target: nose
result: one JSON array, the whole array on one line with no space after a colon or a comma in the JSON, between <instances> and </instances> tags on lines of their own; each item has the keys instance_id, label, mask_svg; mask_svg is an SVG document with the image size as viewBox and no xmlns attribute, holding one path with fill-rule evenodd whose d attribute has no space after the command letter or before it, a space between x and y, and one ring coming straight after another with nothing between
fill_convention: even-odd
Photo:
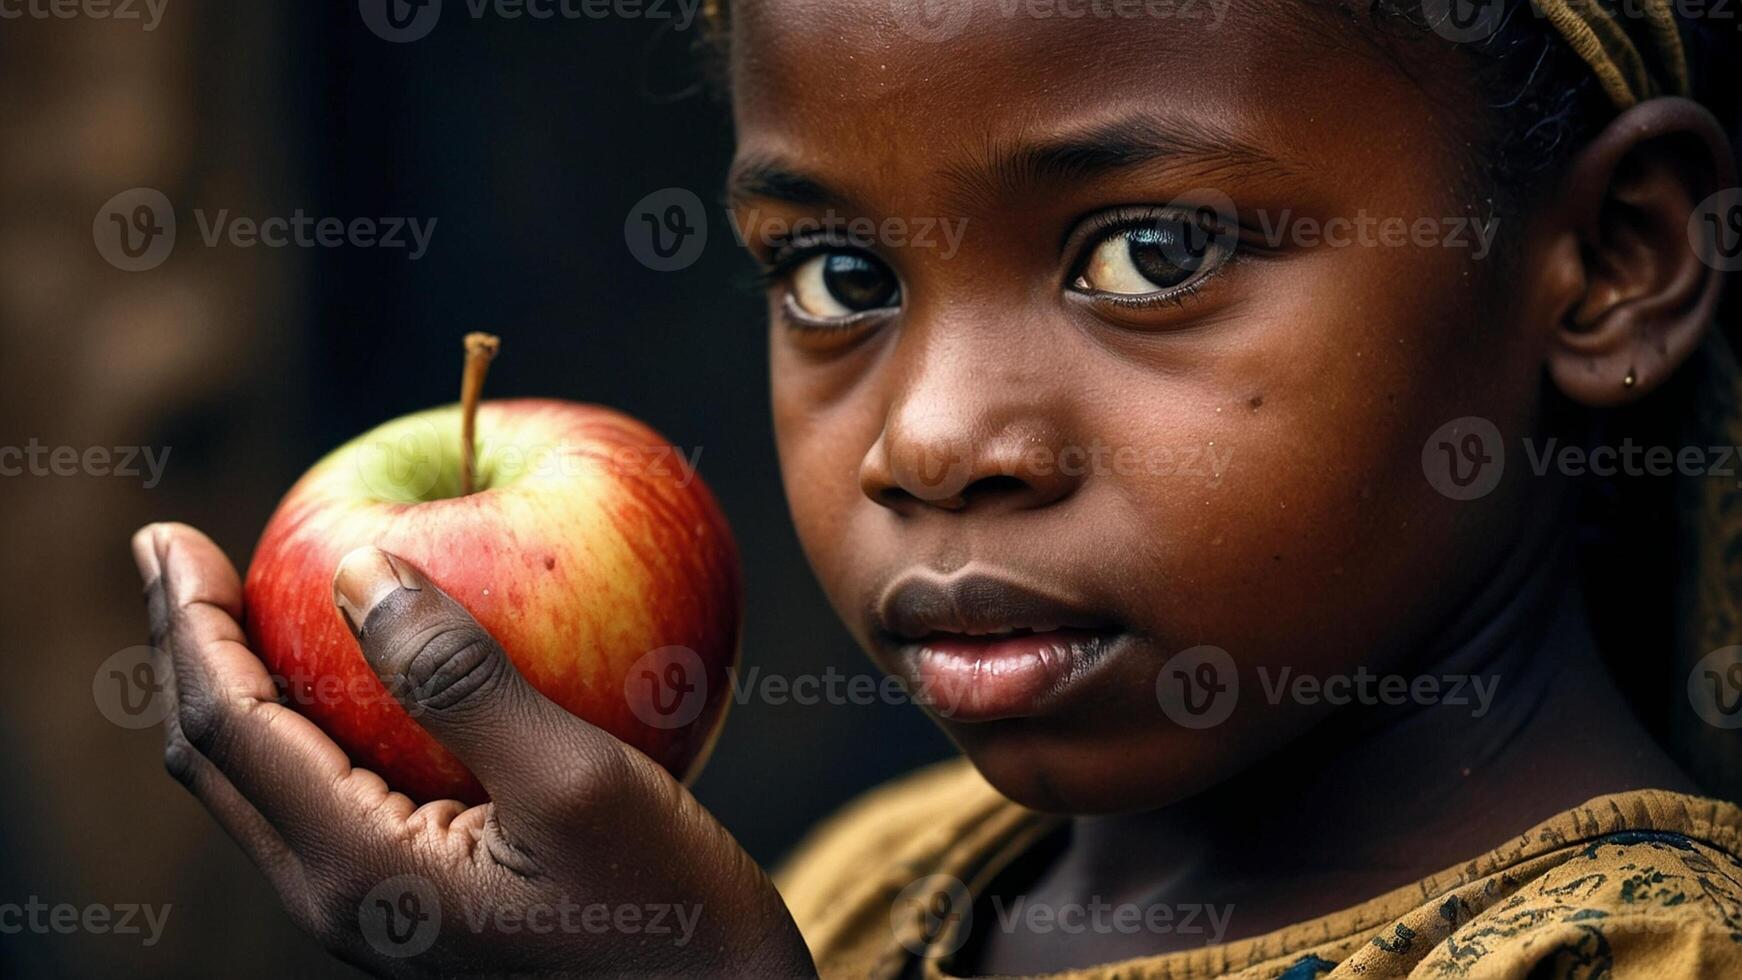
<instances>
[{"instance_id":1,"label":"nose","mask_svg":"<svg viewBox=\"0 0 1742 980\"><path fill-rule=\"evenodd\" d=\"M956 410L908 404L890 412L880 435L863 458L859 475L862 492L872 501L904 515L932 511L1013 511L1045 507L1069 497L1083 480L1084 468L1070 465L1060 428L1031 416L997 417L998 413L966 406Z\"/></svg>"}]
</instances>

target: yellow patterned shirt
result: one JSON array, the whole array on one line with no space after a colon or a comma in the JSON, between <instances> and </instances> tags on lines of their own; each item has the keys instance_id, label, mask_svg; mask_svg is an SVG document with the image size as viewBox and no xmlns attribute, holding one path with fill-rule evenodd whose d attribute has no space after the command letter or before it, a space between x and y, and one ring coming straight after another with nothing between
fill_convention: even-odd
<instances>
[{"instance_id":1,"label":"yellow patterned shirt","mask_svg":"<svg viewBox=\"0 0 1742 980\"><path fill-rule=\"evenodd\" d=\"M1328 978L1742 977L1742 810L1728 803L1664 791L1644 790L1604 796L1551 818L1480 856L1351 908L1253 938L1056 974L1060 980L1151 980L1217 977L1317 980ZM999 871L1059 826L1062 819L1029 811L1000 796L963 760L935 766L872 792L814 831L775 877L824 977L956 976L950 952L962 946L963 915Z\"/></svg>"}]
</instances>

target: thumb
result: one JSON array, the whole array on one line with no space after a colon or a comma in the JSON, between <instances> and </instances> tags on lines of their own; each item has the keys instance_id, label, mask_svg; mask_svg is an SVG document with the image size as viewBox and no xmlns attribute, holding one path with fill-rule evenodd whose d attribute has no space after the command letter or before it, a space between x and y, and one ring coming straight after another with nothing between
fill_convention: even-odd
<instances>
[{"instance_id":1,"label":"thumb","mask_svg":"<svg viewBox=\"0 0 1742 980\"><path fill-rule=\"evenodd\" d=\"M417 721L466 765L498 804L542 810L584 788L588 775L611 772L621 752L612 736L564 710L532 687L514 666L498 643L464 608L403 559L369 546L346 554L334 576L334 601L373 669Z\"/></svg>"}]
</instances>

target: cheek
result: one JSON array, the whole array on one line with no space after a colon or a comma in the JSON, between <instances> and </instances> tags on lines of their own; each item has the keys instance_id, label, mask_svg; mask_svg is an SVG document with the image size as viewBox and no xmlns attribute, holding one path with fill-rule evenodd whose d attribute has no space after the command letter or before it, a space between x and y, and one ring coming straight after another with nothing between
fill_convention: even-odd
<instances>
[{"instance_id":1,"label":"cheek","mask_svg":"<svg viewBox=\"0 0 1742 980\"><path fill-rule=\"evenodd\" d=\"M1417 644L1513 536L1525 481L1509 481L1487 498L1461 502L1440 492L1424 470L1423 454L1436 430L1453 419L1473 415L1492 419L1504 432L1527 432L1539 392L1523 325L1483 321L1465 277L1396 268L1406 256L1349 253L1303 263L1261 286L1268 300L1228 333L1221 351L1185 372L1182 385L1124 385L1138 400L1096 424L1160 442L1180 464L1173 472L1121 480L1116 500L1146 545L1156 630L1178 649L1202 643L1221 645L1243 661L1329 670L1378 660Z\"/></svg>"},{"instance_id":2,"label":"cheek","mask_svg":"<svg viewBox=\"0 0 1742 980\"><path fill-rule=\"evenodd\" d=\"M878 432L878 421L866 411L838 397L830 399L817 384L816 373L796 364L782 364L783 357L793 357L792 351L782 351L777 341L772 361L772 410L782 481L794 527L804 552L826 593L833 599L841 595L851 553L847 531L852 513L865 501L858 485L858 473L866 450Z\"/></svg>"}]
</instances>

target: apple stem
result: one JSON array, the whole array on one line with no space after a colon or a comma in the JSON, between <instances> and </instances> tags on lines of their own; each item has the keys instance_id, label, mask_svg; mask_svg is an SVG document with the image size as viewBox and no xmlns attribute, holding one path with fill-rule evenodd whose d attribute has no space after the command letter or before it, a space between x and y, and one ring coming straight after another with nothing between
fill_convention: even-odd
<instances>
[{"instance_id":1,"label":"apple stem","mask_svg":"<svg viewBox=\"0 0 1742 980\"><path fill-rule=\"evenodd\" d=\"M461 400L461 432L462 444L460 478L462 495L470 495L474 490L475 429L476 414L489 365L499 351L500 339L494 335L482 332L472 332L464 337L465 360L462 379Z\"/></svg>"}]
</instances>

